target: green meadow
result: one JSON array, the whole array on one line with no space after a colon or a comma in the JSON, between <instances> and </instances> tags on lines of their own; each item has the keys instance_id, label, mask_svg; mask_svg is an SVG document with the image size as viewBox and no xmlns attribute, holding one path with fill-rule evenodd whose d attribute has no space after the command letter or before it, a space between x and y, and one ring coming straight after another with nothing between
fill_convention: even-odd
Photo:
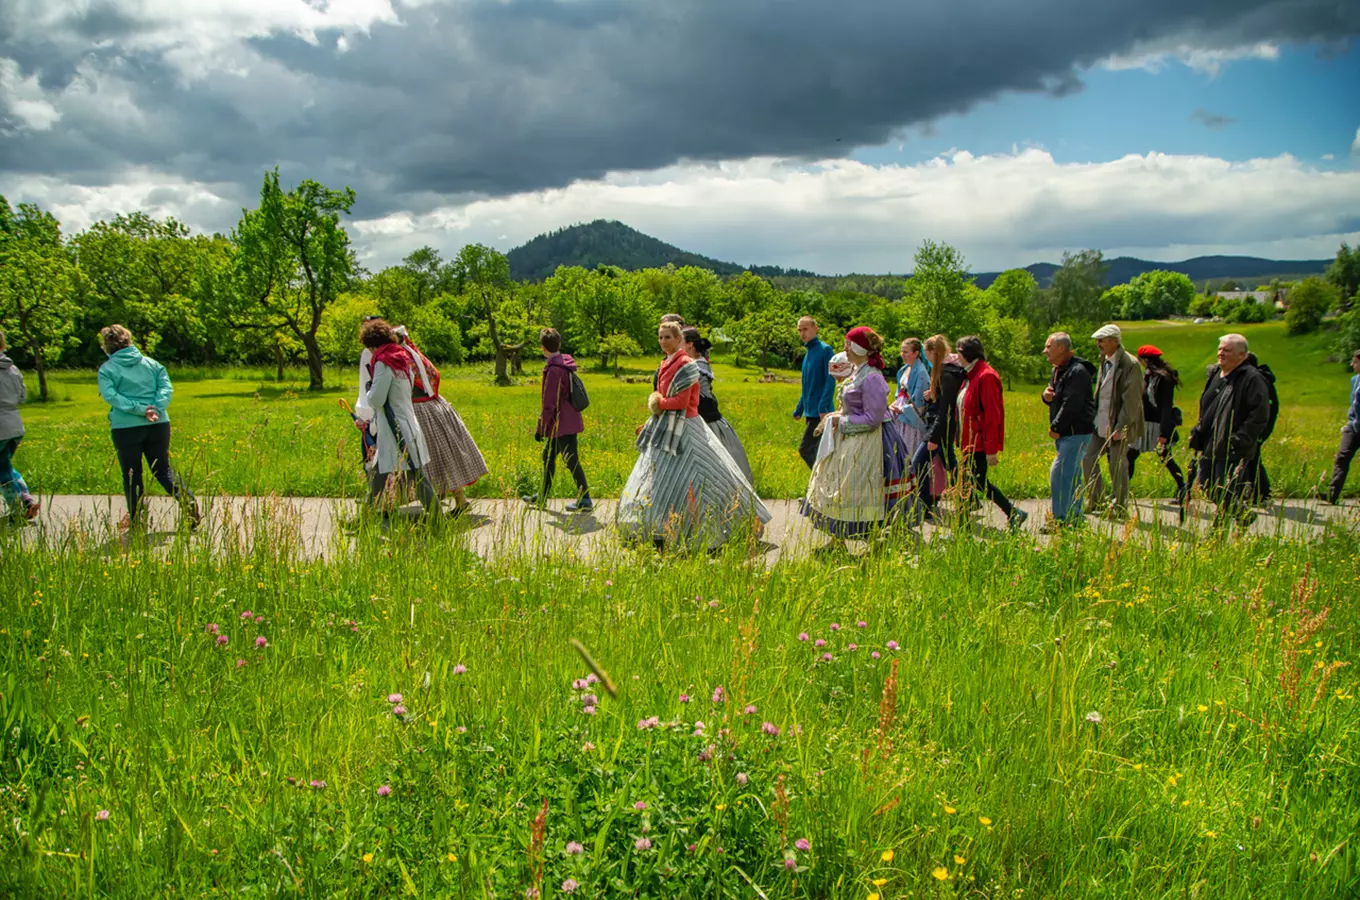
<instances>
[{"instance_id":1,"label":"green meadow","mask_svg":"<svg viewBox=\"0 0 1360 900\"><path fill-rule=\"evenodd\" d=\"M44 552L0 534L0 895L20 897L264 896L900 898L1337 898L1360 894L1360 709L1354 661L1360 657L1360 542L1336 525L1318 544L1220 538L1189 545L1156 533L1128 542L1085 532L1043 547L1021 535L937 541L909 552L886 547L859 560L752 566L738 545L714 559L621 552L589 563L509 557L491 564L468 552L457 530L400 527L386 537L361 529L352 552L305 562L282 529L250 550L208 557L199 538L111 553L79 534Z\"/></svg>"},{"instance_id":2,"label":"green meadow","mask_svg":"<svg viewBox=\"0 0 1360 900\"><path fill-rule=\"evenodd\" d=\"M253 522L253 545L212 535L113 540L107 523L34 541L0 530L0 897L292 896L510 898L1329 898L1360 895L1360 683L1360 536L1338 521L1311 544L1219 532L1189 543L1182 531L1077 532L1042 545L1024 534L959 532L924 545L894 536L860 556L816 555L762 567L742 538L710 557L606 546L587 562L512 549L488 562L471 551L466 529L399 521L385 534L365 520L325 558L306 558L284 519ZM356 495L354 432L338 401L353 399L347 370L319 397L245 369L177 373L173 420L179 465L201 492ZM1306 495L1326 471L1348 384L1322 338L1286 339L1275 325L1248 334L1280 375L1284 412L1269 460L1282 489ZM91 373L55 375L55 402L30 406L19 464L40 492L119 489ZM444 381L492 465L478 496L513 496L536 476L535 383L495 389L483 370L463 369ZM790 415L798 387L719 363L719 396L744 439L766 496L796 496L806 483ZM599 495L616 493L634 459L631 440L649 386L592 373L586 464ZM1044 495L1049 454L1038 385L1011 391L1003 486L1014 494ZM1180 402L1191 412L1220 327L1166 326L1134 330L1129 345L1155 340L1187 375ZM1169 480L1143 469L1137 487L1165 496ZM533 548L529 533L504 535L506 548Z\"/></svg>"},{"instance_id":3,"label":"green meadow","mask_svg":"<svg viewBox=\"0 0 1360 900\"><path fill-rule=\"evenodd\" d=\"M175 464L200 493L350 496L361 492L356 435L339 403L354 401L358 373L349 369L330 371L327 392L307 392L305 371L286 371L287 381L278 383L269 369L171 370L176 392L171 411ZM1348 371L1330 357L1332 337L1325 333L1288 339L1281 323L1240 326L1260 356L1277 372L1282 409L1278 429L1263 453L1279 494L1298 497L1315 495L1328 474L1348 396ZM29 433L16 462L33 487L41 493L118 493L121 486L93 371L58 371L52 375L52 401L23 409ZM443 391L464 419L487 460L491 474L472 489L473 497L510 497L528 492L538 479L540 447L532 439L538 404L537 368L530 359L525 377L512 387L493 386L488 365L446 370ZM717 358L715 392L746 447L760 494L774 499L802 496L808 473L795 452L802 428L790 418L798 395L796 372L776 372L784 381L761 383L759 370L735 367ZM592 400L582 444L583 460L595 494L617 496L635 460L633 433L643 419L653 360L631 360L622 370L635 384L586 367L584 375ZM1016 383L1007 395L1007 450L994 480L1015 497L1046 496L1052 452L1040 385ZM1204 368L1213 362L1218 337L1229 326L1135 323L1126 329L1126 347L1155 342L1184 376L1177 399L1190 425L1196 418ZM1144 496L1170 496L1171 478L1145 461L1135 476L1134 493ZM571 486L563 482L556 489L564 497Z\"/></svg>"}]
</instances>

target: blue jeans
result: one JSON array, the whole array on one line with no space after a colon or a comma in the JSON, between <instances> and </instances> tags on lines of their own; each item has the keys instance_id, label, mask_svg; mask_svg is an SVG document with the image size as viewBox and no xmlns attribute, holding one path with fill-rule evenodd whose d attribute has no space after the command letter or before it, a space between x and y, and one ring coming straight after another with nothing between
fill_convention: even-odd
<instances>
[{"instance_id":1,"label":"blue jeans","mask_svg":"<svg viewBox=\"0 0 1360 900\"><path fill-rule=\"evenodd\" d=\"M1082 514L1082 461L1092 434L1059 437L1055 443L1056 455L1050 471L1051 508L1053 517L1060 522L1079 518Z\"/></svg>"},{"instance_id":2,"label":"blue jeans","mask_svg":"<svg viewBox=\"0 0 1360 900\"><path fill-rule=\"evenodd\" d=\"M33 502L28 487L19 471L12 466L12 458L22 440L22 436L0 442L0 515L12 508L17 510L21 506L27 506Z\"/></svg>"}]
</instances>

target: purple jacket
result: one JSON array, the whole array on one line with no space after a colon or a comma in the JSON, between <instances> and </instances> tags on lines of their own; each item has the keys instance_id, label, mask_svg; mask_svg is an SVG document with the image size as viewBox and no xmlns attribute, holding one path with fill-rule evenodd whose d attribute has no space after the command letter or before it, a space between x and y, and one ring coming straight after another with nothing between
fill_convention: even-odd
<instances>
[{"instance_id":1,"label":"purple jacket","mask_svg":"<svg viewBox=\"0 0 1360 900\"><path fill-rule=\"evenodd\" d=\"M546 359L542 381L542 406L535 436L550 438L580 434L584 429L582 415L569 403L570 387L569 373L576 371L577 365L570 354L556 353Z\"/></svg>"}]
</instances>

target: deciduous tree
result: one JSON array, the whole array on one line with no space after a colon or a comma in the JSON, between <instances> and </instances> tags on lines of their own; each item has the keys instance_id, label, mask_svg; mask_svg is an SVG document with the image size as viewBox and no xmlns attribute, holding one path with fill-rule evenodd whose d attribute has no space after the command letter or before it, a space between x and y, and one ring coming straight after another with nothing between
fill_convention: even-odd
<instances>
[{"instance_id":1,"label":"deciduous tree","mask_svg":"<svg viewBox=\"0 0 1360 900\"><path fill-rule=\"evenodd\" d=\"M317 336L325 310L348 288L356 266L341 216L348 215L357 196L352 189L332 190L308 178L287 194L281 189L277 168L265 174L259 208L246 211L232 236L237 248L234 290L226 299L230 304L220 312L232 327L289 332L303 347L307 358L310 390L324 388L323 358Z\"/></svg>"},{"instance_id":2,"label":"deciduous tree","mask_svg":"<svg viewBox=\"0 0 1360 900\"><path fill-rule=\"evenodd\" d=\"M75 315L74 298L78 290L80 274L61 234L59 222L49 213L31 204L22 204L14 211L0 195L0 325L6 332L8 344L29 352L39 381L39 395L44 402L48 399L47 366L57 360L70 341Z\"/></svg>"}]
</instances>

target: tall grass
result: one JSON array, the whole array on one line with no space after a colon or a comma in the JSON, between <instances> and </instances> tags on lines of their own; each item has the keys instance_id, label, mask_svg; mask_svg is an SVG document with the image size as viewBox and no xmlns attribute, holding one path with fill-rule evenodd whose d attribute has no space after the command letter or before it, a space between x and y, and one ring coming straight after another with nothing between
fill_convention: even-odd
<instances>
[{"instance_id":1,"label":"tall grass","mask_svg":"<svg viewBox=\"0 0 1360 900\"><path fill-rule=\"evenodd\" d=\"M44 552L1 535L0 598L0 893L16 896L306 895L524 897L528 891L586 896L957 897L1342 897L1360 892L1360 777L1357 759L1357 537L1336 527L1319 542L1114 540L1084 534L1043 547L1021 536L886 546L868 555L750 565L737 545L718 557L671 557L603 548L589 561L540 557L531 546L489 563L469 552L462 534L399 526L386 538L366 529L332 561L303 560L288 525L265 517L250 544L182 538L114 553L93 530ZM570 642L579 639L618 691L580 682L593 672Z\"/></svg>"}]
</instances>

